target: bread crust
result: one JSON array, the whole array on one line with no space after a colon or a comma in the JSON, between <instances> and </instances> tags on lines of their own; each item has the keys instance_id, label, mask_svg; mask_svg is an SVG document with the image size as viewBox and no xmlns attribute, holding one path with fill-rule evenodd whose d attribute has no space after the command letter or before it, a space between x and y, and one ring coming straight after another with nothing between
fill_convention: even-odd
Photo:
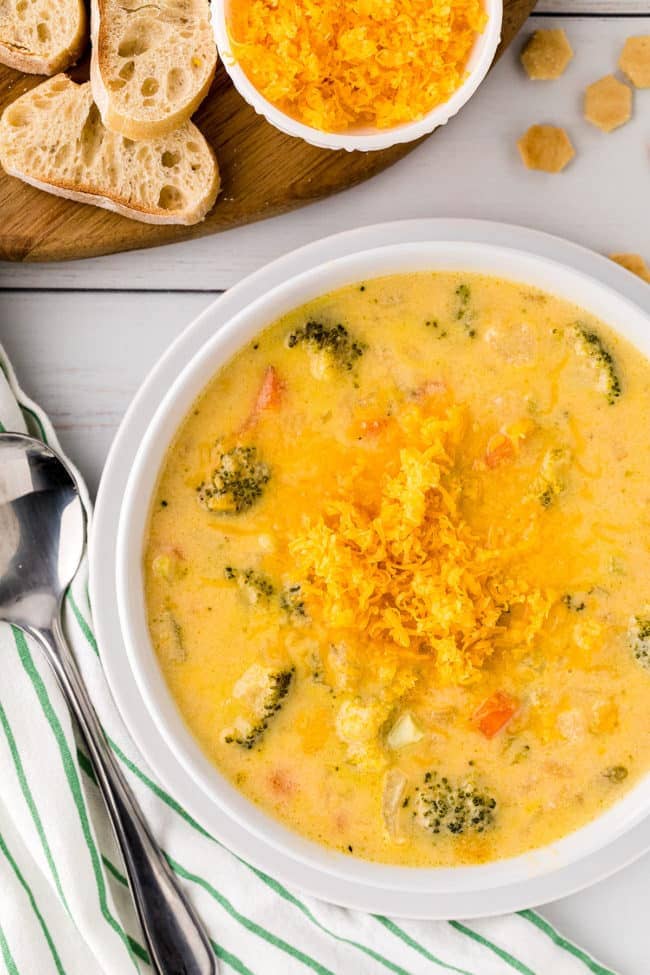
<instances>
[{"instance_id":1,"label":"bread crust","mask_svg":"<svg viewBox=\"0 0 650 975\"><path fill-rule=\"evenodd\" d=\"M131 139L138 140L165 136L173 131L190 118L207 96L215 75L218 59L215 46L214 62L203 85L178 111L155 120L149 121L136 119L117 110L111 100L111 93L104 82L102 74L102 47L100 37L102 26L102 0L91 0L91 49L90 78L94 100L99 110L104 125L109 129Z\"/></svg>"},{"instance_id":2,"label":"bread crust","mask_svg":"<svg viewBox=\"0 0 650 975\"><path fill-rule=\"evenodd\" d=\"M0 38L0 63L24 73L51 76L75 64L84 51L88 41L88 20L85 5L82 0L76 0L75 6L77 17L77 30L71 43L64 49L53 53L49 58L44 58L26 51L13 45L8 41Z\"/></svg>"},{"instance_id":3,"label":"bread crust","mask_svg":"<svg viewBox=\"0 0 650 975\"><path fill-rule=\"evenodd\" d=\"M158 225L178 225L189 226L201 222L213 207L220 189L220 181L219 172L217 167L213 184L202 206L196 208L182 217L162 213L153 213L140 208L126 205L112 198L87 191L77 190L52 182L42 181L5 166L7 174L17 178L29 185L53 195L80 203L89 204L108 210L128 218L144 223Z\"/></svg>"}]
</instances>

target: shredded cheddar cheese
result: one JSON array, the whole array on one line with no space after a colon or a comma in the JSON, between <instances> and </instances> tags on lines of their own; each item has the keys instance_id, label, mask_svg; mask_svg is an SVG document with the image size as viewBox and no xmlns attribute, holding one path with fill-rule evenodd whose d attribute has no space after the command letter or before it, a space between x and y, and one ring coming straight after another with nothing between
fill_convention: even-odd
<instances>
[{"instance_id":1,"label":"shredded cheddar cheese","mask_svg":"<svg viewBox=\"0 0 650 975\"><path fill-rule=\"evenodd\" d=\"M369 125L385 128L418 119L450 97L464 81L466 64L478 32L483 31L487 18L480 0L251 0L233 0L229 24L234 55L259 92L286 113L317 129L334 132Z\"/></svg>"},{"instance_id":2,"label":"shredded cheddar cheese","mask_svg":"<svg viewBox=\"0 0 650 975\"><path fill-rule=\"evenodd\" d=\"M433 667L439 683L464 683L476 679L485 663L495 651L528 647L540 631L554 601L553 596L518 579L514 563L522 548L501 538L498 545L477 537L462 515L462 481L456 465L467 422L467 412L459 405L450 405L436 415L427 415L421 406L408 407L398 418L396 461L387 463L380 481L380 498L370 499L364 486L373 481L361 462L340 476L340 496L327 504L322 515L308 522L305 532L292 541L290 550L308 581L304 592L327 624L368 659L378 649L398 650L399 659Z\"/></svg>"}]
</instances>

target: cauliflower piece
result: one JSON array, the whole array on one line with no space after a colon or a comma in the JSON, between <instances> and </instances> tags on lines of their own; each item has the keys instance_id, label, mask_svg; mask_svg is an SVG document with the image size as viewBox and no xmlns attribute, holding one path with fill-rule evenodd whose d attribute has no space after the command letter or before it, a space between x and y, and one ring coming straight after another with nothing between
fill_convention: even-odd
<instances>
[{"instance_id":1,"label":"cauliflower piece","mask_svg":"<svg viewBox=\"0 0 650 975\"><path fill-rule=\"evenodd\" d=\"M557 497L564 493L567 487L567 476L571 461L571 453L568 447L552 447L545 453L540 467L540 471L532 486L530 494L537 499L543 507L549 507Z\"/></svg>"},{"instance_id":2,"label":"cauliflower piece","mask_svg":"<svg viewBox=\"0 0 650 975\"><path fill-rule=\"evenodd\" d=\"M556 722L558 730L564 739L570 741L575 741L585 736L586 726L585 717L580 709L575 708L560 712L557 717Z\"/></svg>"},{"instance_id":3,"label":"cauliflower piece","mask_svg":"<svg viewBox=\"0 0 650 975\"><path fill-rule=\"evenodd\" d=\"M336 718L335 726L338 737L347 746L347 757L351 763L367 769L380 769L387 761L381 745L381 732L391 710L391 706L377 700L363 701L357 697L343 701Z\"/></svg>"}]
</instances>

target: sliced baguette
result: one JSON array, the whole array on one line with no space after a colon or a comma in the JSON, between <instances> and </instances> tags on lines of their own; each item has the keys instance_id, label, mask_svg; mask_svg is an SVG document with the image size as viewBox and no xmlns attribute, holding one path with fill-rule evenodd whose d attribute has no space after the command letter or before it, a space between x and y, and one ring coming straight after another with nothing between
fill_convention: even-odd
<instances>
[{"instance_id":1,"label":"sliced baguette","mask_svg":"<svg viewBox=\"0 0 650 975\"><path fill-rule=\"evenodd\" d=\"M52 75L72 65L82 53L87 41L87 17L83 0L0 0L0 62L22 72L48 75Z\"/></svg>"},{"instance_id":2,"label":"sliced baguette","mask_svg":"<svg viewBox=\"0 0 650 975\"><path fill-rule=\"evenodd\" d=\"M109 131L103 125L92 96L90 83L78 85L61 73L21 96L6 108L0 120L0 162L7 173L48 192L82 202L90 203L147 223L188 225L200 221L212 207L219 191L219 172L213 152L196 126L189 121L167 137L137 142Z\"/></svg>"},{"instance_id":3,"label":"sliced baguette","mask_svg":"<svg viewBox=\"0 0 650 975\"><path fill-rule=\"evenodd\" d=\"M210 0L91 0L91 37L92 41L91 80L94 98L107 128L133 139L151 138L169 133L189 118L206 96L215 73L217 53L210 22Z\"/></svg>"}]
</instances>

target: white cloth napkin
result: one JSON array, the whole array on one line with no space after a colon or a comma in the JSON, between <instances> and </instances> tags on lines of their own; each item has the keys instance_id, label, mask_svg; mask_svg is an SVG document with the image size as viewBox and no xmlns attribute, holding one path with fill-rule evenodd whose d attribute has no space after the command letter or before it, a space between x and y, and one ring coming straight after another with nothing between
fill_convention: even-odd
<instances>
[{"instance_id":1,"label":"white cloth napkin","mask_svg":"<svg viewBox=\"0 0 650 975\"><path fill-rule=\"evenodd\" d=\"M109 740L135 794L173 868L205 922L224 973L246 975L376 975L451 975L617 975L560 935L549 923L532 911L482 921L434 922L397 920L350 911L316 901L284 886L237 858L212 837L155 781L124 727L109 692L93 632L84 562L64 603L64 627ZM123 866L95 784L92 769L60 693L39 648L15 628L0 623L0 956L9 975L129 975L150 970L142 937L126 885ZM58 449L57 439L46 415L22 393L0 346L0 429L32 433ZM89 517L91 505L83 487Z\"/></svg>"}]
</instances>

